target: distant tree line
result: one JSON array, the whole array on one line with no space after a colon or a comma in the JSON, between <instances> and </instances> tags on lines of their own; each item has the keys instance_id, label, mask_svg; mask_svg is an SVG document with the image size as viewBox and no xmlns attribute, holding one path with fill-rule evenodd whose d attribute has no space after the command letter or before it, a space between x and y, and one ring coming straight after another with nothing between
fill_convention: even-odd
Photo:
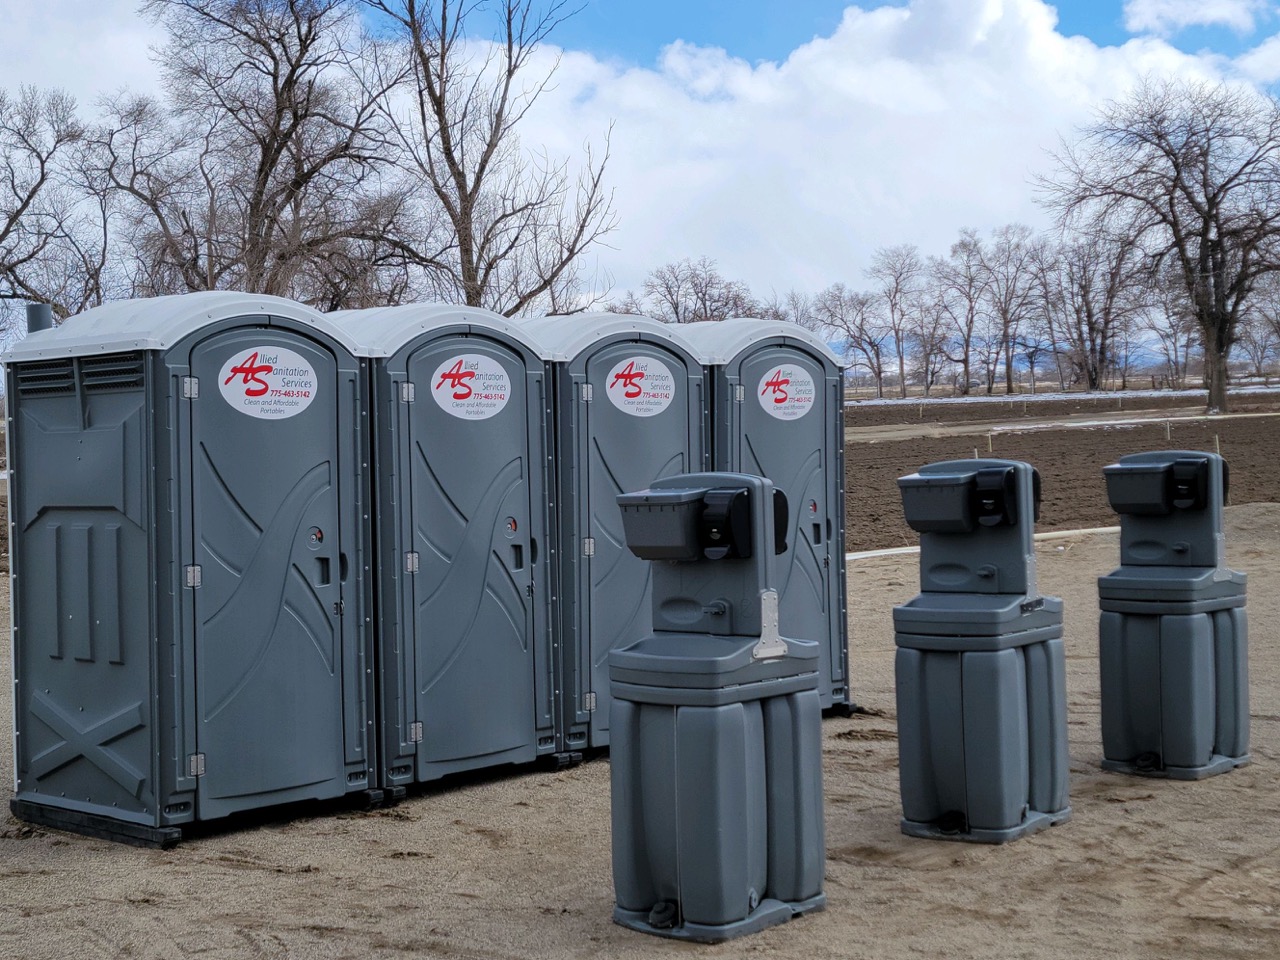
<instances>
[{"instance_id":1,"label":"distant tree line","mask_svg":"<svg viewBox=\"0 0 1280 960\"><path fill-rule=\"evenodd\" d=\"M642 289L608 305L615 312L642 314L673 323L755 317L792 321L820 334L843 351L852 371L878 395L1004 393L1026 390L1152 385L1180 388L1204 379L1202 339L1186 296L1166 274L1145 273L1133 244L1055 232L1037 235L1023 225L1007 225L984 237L964 229L945 256L927 256L911 245L878 248L857 289L840 281L815 294L794 291L758 300L744 282L725 279L710 259L676 261L652 271ZM1280 286L1270 283L1258 291L1239 322L1238 343L1249 372L1262 376L1280 356Z\"/></svg>"}]
</instances>

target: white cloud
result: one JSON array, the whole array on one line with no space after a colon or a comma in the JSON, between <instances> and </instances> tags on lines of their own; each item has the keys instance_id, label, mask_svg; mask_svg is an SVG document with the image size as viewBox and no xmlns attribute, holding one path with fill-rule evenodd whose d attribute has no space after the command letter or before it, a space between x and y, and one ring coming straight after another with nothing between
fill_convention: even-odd
<instances>
[{"instance_id":1,"label":"white cloud","mask_svg":"<svg viewBox=\"0 0 1280 960\"><path fill-rule=\"evenodd\" d=\"M838 280L857 285L875 248L909 241L928 253L944 253L963 226L987 230L1015 220L1042 227L1048 220L1034 203L1031 176L1049 168L1048 153L1104 100L1121 96L1143 75L1177 73L1213 78L1225 63L1185 55L1157 38L1141 38L1111 49L1057 33L1055 10L1040 0L917 0L905 8L848 9L834 35L802 45L784 62L753 66L719 51L680 43L669 46L656 69L621 70L578 53L565 56L554 92L522 134L526 143L548 143L554 152L572 153L615 121L610 180L616 187L620 225L602 259L620 290L639 287L648 269L687 256L711 255L726 275L747 281L758 295L793 287L814 291Z\"/></svg>"},{"instance_id":2,"label":"white cloud","mask_svg":"<svg viewBox=\"0 0 1280 960\"><path fill-rule=\"evenodd\" d=\"M1225 57L1185 55L1157 37L1140 37L1114 48L1057 33L1055 9L1045 0L914 0L907 7L848 8L835 33L800 46L783 62L752 65L716 49L676 42L666 49L656 69L627 68L576 52L565 52L554 85L520 132L525 146L579 158L584 142L599 143L614 124L608 181L615 189L620 225L598 257L620 291L639 287L650 269L686 256L713 256L727 276L746 281L758 295L795 288L813 292L837 280L859 286L872 252L881 246L910 242L928 253L943 253L966 225L984 231L1015 220L1042 227L1048 220L1035 204L1029 178L1049 168L1048 152L1103 100L1120 97L1142 76L1178 74L1212 79L1237 70ZM137 0L56 0L24 5L10 0L0 18L7 54L0 62L0 87L24 82L68 88L89 108L98 92L119 88L156 89L158 75L146 49L157 33L134 13ZM1280 73L1279 43L1262 45L1238 63L1239 72L1261 83ZM560 52L547 49L544 64Z\"/></svg>"},{"instance_id":3,"label":"white cloud","mask_svg":"<svg viewBox=\"0 0 1280 960\"><path fill-rule=\"evenodd\" d=\"M1126 29L1132 33L1153 33L1164 36L1192 26L1225 26L1244 35L1255 31L1258 15L1266 10L1269 0L1127 0L1124 6L1124 20Z\"/></svg>"},{"instance_id":4,"label":"white cloud","mask_svg":"<svg viewBox=\"0 0 1280 960\"><path fill-rule=\"evenodd\" d=\"M99 96L126 87L141 92L155 92L159 85L159 72L150 59L149 47L162 37L150 22L138 16L138 0L42 0L38 4L9 0L0 7L0 34L4 39L4 55L0 59L0 88L11 90L22 84L61 88L75 96L87 113Z\"/></svg>"},{"instance_id":5,"label":"white cloud","mask_svg":"<svg viewBox=\"0 0 1280 960\"><path fill-rule=\"evenodd\" d=\"M1243 75L1256 84L1264 86L1280 83L1280 35L1269 37L1256 47L1237 58L1236 65Z\"/></svg>"}]
</instances>

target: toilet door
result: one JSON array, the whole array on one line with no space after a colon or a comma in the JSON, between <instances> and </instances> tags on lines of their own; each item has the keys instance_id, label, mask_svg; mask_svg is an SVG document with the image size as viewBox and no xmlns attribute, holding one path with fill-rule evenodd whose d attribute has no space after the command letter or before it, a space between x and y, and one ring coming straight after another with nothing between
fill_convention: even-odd
<instances>
[{"instance_id":1,"label":"toilet door","mask_svg":"<svg viewBox=\"0 0 1280 960\"><path fill-rule=\"evenodd\" d=\"M609 744L609 652L645 637L652 627L650 562L636 558L626 546L616 495L646 488L656 479L701 469L700 433L690 427L699 414L692 410L688 370L682 358L656 344L627 342L604 347L587 361L586 372L593 399L586 406L586 449L578 454L585 458L586 528L590 543L588 594L580 600L586 607L588 642L580 644L580 676L586 678L587 690L595 693L595 709L590 715L591 746Z\"/></svg>"},{"instance_id":2,"label":"toilet door","mask_svg":"<svg viewBox=\"0 0 1280 960\"><path fill-rule=\"evenodd\" d=\"M338 485L338 376L334 356L315 342L287 331L254 327L226 331L203 340L191 350L190 369L200 386L198 397L189 401L192 463L190 501L194 556L187 580L194 592L197 747L203 772L198 781L198 813L202 820L283 801L338 796L345 792L341 643L343 606Z\"/></svg>"},{"instance_id":3,"label":"toilet door","mask_svg":"<svg viewBox=\"0 0 1280 960\"><path fill-rule=\"evenodd\" d=\"M457 337L428 344L411 356L407 371L417 397L409 407L408 472L411 492L409 541L418 566L411 578L417 714L424 727L418 750L419 779L430 779L454 769L533 760L537 750L532 572L538 541L531 527L529 426L524 362L513 350L483 338Z\"/></svg>"}]
</instances>

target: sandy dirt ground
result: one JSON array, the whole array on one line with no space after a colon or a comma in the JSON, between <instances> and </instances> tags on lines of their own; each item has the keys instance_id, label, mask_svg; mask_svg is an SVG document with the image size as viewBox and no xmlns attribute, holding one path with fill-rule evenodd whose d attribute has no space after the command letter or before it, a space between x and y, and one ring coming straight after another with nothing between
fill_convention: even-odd
<instances>
[{"instance_id":1,"label":"sandy dirt ground","mask_svg":"<svg viewBox=\"0 0 1280 960\"><path fill-rule=\"evenodd\" d=\"M1197 784L1142 779L1101 772L1095 578L1115 566L1117 537L1097 533L1040 543L1040 589L1065 598L1073 819L1048 831L998 848L909 838L900 834L890 609L916 592L916 557L907 555L863 560L850 569L851 662L856 697L869 714L824 722L828 910L745 939L707 948L632 933L611 923L608 762L601 758L564 772L518 772L439 787L383 810L294 812L190 840L169 851L142 850L31 827L6 816L0 820L0 958L32 958L440 958L736 957L817 958L1172 958L1273 960L1280 955L1280 791L1275 769L1280 742L1280 562L1280 505L1254 504L1229 509L1230 562L1250 573L1252 765ZM9 741L8 650L0 658L0 733ZM13 782L8 751L0 761L0 782Z\"/></svg>"}]
</instances>

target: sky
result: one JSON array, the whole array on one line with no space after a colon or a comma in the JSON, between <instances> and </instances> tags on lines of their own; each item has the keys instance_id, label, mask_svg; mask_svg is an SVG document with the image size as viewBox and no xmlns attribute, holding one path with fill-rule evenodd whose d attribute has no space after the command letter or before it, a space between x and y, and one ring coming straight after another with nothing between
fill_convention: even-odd
<instances>
[{"instance_id":1,"label":"sky","mask_svg":"<svg viewBox=\"0 0 1280 960\"><path fill-rule=\"evenodd\" d=\"M927 254L944 254L963 227L987 232L1012 221L1045 228L1049 219L1035 202L1033 178L1052 170L1052 151L1108 99L1120 98L1146 75L1237 81L1280 93L1280 0L968 0L581 0L583 8L553 33L534 69L557 69L555 83L527 118L521 134L523 147L579 161L587 144L599 152L609 134L609 173L619 224L588 266L614 296L640 288L650 269L687 257L710 256L727 277L747 282L757 296L817 291L837 281L858 288L875 249L910 242ZM137 0L0 0L0 89L24 83L62 87L77 96L87 116L103 91L158 89L158 71L148 51L159 36L136 12Z\"/></svg>"}]
</instances>

